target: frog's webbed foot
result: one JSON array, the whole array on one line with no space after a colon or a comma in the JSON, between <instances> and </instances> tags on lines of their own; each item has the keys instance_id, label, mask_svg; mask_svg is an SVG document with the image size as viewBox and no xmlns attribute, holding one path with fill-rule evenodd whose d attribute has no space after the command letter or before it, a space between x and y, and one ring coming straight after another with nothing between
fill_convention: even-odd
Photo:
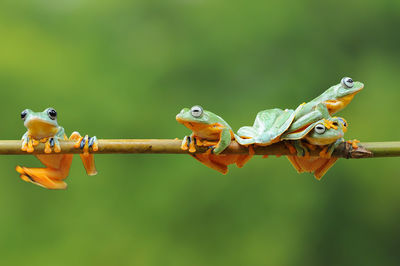
<instances>
[{"instance_id":1,"label":"frog's webbed foot","mask_svg":"<svg viewBox=\"0 0 400 266\"><path fill-rule=\"evenodd\" d=\"M79 133L79 132L74 131L71 135L69 139L75 141L76 141L74 147L83 150L83 154L80 154L81 159L84 165L84 167L88 175L96 175L97 171L95 167L94 156L94 155L89 153L90 149L94 151L98 151L98 141L96 136L90 137L87 135L83 138Z\"/></svg>"},{"instance_id":2,"label":"frog's webbed foot","mask_svg":"<svg viewBox=\"0 0 400 266\"><path fill-rule=\"evenodd\" d=\"M351 144L353 149L357 149L359 147L358 144L359 142L360 144L360 141L356 139L352 140L347 141L347 143Z\"/></svg>"},{"instance_id":3,"label":"frog's webbed foot","mask_svg":"<svg viewBox=\"0 0 400 266\"><path fill-rule=\"evenodd\" d=\"M181 145L181 149L185 151L189 149L190 137L191 136L185 136L182 141Z\"/></svg>"},{"instance_id":4,"label":"frog's webbed foot","mask_svg":"<svg viewBox=\"0 0 400 266\"><path fill-rule=\"evenodd\" d=\"M294 145L292 144L288 141L285 141L283 142L284 144L291 154L296 154L297 152L297 151Z\"/></svg>"},{"instance_id":5,"label":"frog's webbed foot","mask_svg":"<svg viewBox=\"0 0 400 266\"><path fill-rule=\"evenodd\" d=\"M319 155L320 155L320 157L328 159L332 158L332 155L334 151L340 144L344 142L344 139L342 138L340 138L333 143L324 147L321 151Z\"/></svg>"},{"instance_id":6,"label":"frog's webbed foot","mask_svg":"<svg viewBox=\"0 0 400 266\"><path fill-rule=\"evenodd\" d=\"M63 175L62 169L40 168L30 168L18 166L17 165L16 170L20 175L20 178L26 182L27 182L49 189L67 189L67 184L61 180L64 176Z\"/></svg>"},{"instance_id":7,"label":"frog's webbed foot","mask_svg":"<svg viewBox=\"0 0 400 266\"><path fill-rule=\"evenodd\" d=\"M329 146L324 147L320 152L319 155L321 158L331 158L331 153L328 152L329 148Z\"/></svg>"},{"instance_id":8,"label":"frog's webbed foot","mask_svg":"<svg viewBox=\"0 0 400 266\"><path fill-rule=\"evenodd\" d=\"M37 146L39 143L40 142L30 137L30 136L26 134L22 137L22 141L21 150L23 151L27 151L25 152L32 153L34 150L34 146Z\"/></svg>"},{"instance_id":9,"label":"frog's webbed foot","mask_svg":"<svg viewBox=\"0 0 400 266\"><path fill-rule=\"evenodd\" d=\"M96 136L90 137L87 135L84 136L86 137L83 137L76 131L72 133L69 139L72 140L76 141L74 147L83 150L83 155L88 158L90 149L91 149L94 151L98 151L98 141Z\"/></svg>"},{"instance_id":10,"label":"frog's webbed foot","mask_svg":"<svg viewBox=\"0 0 400 266\"><path fill-rule=\"evenodd\" d=\"M190 153L192 153L196 152L196 138L193 136L185 136L182 142L181 147L182 150L189 150Z\"/></svg>"},{"instance_id":11,"label":"frog's webbed foot","mask_svg":"<svg viewBox=\"0 0 400 266\"><path fill-rule=\"evenodd\" d=\"M310 157L310 153L308 148L300 141L295 141L294 140L293 145L296 150L297 156L301 157L308 158Z\"/></svg>"},{"instance_id":12,"label":"frog's webbed foot","mask_svg":"<svg viewBox=\"0 0 400 266\"><path fill-rule=\"evenodd\" d=\"M54 149L54 152L58 153L61 152L61 148L60 144L59 139L58 137L50 137L52 138L48 138L45 142L45 145L44 152L48 154L49 153L51 153Z\"/></svg>"},{"instance_id":13,"label":"frog's webbed foot","mask_svg":"<svg viewBox=\"0 0 400 266\"><path fill-rule=\"evenodd\" d=\"M332 128L336 130L338 129L338 125L337 122L331 120L325 119L324 120L324 124L327 129L331 129Z\"/></svg>"}]
</instances>

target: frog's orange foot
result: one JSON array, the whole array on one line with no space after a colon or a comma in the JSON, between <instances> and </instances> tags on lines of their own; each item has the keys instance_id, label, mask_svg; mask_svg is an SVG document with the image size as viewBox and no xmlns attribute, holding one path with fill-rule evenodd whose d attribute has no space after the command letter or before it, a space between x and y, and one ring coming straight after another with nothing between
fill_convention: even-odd
<instances>
[{"instance_id":1,"label":"frog's orange foot","mask_svg":"<svg viewBox=\"0 0 400 266\"><path fill-rule=\"evenodd\" d=\"M353 149L357 149L358 147L358 145L356 144L360 143L360 141L356 139L352 140L347 141L347 143L351 144Z\"/></svg>"},{"instance_id":2,"label":"frog's orange foot","mask_svg":"<svg viewBox=\"0 0 400 266\"><path fill-rule=\"evenodd\" d=\"M304 158L306 159L310 159L310 151L307 149L305 149L304 152Z\"/></svg>"},{"instance_id":3,"label":"frog's orange foot","mask_svg":"<svg viewBox=\"0 0 400 266\"><path fill-rule=\"evenodd\" d=\"M284 141L284 144L287 148L291 154L296 154L297 152L296 148L290 143L288 141Z\"/></svg>"},{"instance_id":4,"label":"frog's orange foot","mask_svg":"<svg viewBox=\"0 0 400 266\"><path fill-rule=\"evenodd\" d=\"M53 152L51 151L55 150L53 151L57 153L61 152L61 148L60 143L58 139L53 137L46 140L44 140L45 145L44 152L48 154Z\"/></svg>"},{"instance_id":5,"label":"frog's orange foot","mask_svg":"<svg viewBox=\"0 0 400 266\"><path fill-rule=\"evenodd\" d=\"M42 173L35 175L35 170L31 168L31 169L23 167L18 166L17 165L16 170L20 175L20 177L23 181L31 183L48 189L66 189L68 185L64 182L60 180L55 180L50 178L46 176Z\"/></svg>"},{"instance_id":6,"label":"frog's orange foot","mask_svg":"<svg viewBox=\"0 0 400 266\"><path fill-rule=\"evenodd\" d=\"M330 120L324 119L324 124L327 129L328 129L332 128L336 130L338 128L337 123L334 123L336 122Z\"/></svg>"},{"instance_id":7,"label":"frog's orange foot","mask_svg":"<svg viewBox=\"0 0 400 266\"><path fill-rule=\"evenodd\" d=\"M196 138L191 136L185 136L182 142L181 147L182 150L187 150L191 153L197 152L196 151Z\"/></svg>"},{"instance_id":8,"label":"frog's orange foot","mask_svg":"<svg viewBox=\"0 0 400 266\"><path fill-rule=\"evenodd\" d=\"M31 153L34 151L34 146L37 146L39 142L28 136L24 136L22 139L22 143L21 150L26 152Z\"/></svg>"},{"instance_id":9,"label":"frog's orange foot","mask_svg":"<svg viewBox=\"0 0 400 266\"><path fill-rule=\"evenodd\" d=\"M330 147L326 146L328 147L323 148L320 152L319 154L321 158L327 158L327 159L331 158L331 154L328 152L328 148Z\"/></svg>"},{"instance_id":10,"label":"frog's orange foot","mask_svg":"<svg viewBox=\"0 0 400 266\"><path fill-rule=\"evenodd\" d=\"M94 151L98 151L98 141L96 136L90 137L87 135L84 137L83 137L77 132L73 132L71 136L70 135L70 140L74 140L76 141L74 147L83 150L83 155L88 158L90 149L91 149Z\"/></svg>"},{"instance_id":11,"label":"frog's orange foot","mask_svg":"<svg viewBox=\"0 0 400 266\"><path fill-rule=\"evenodd\" d=\"M189 136L185 136L181 144L181 149L185 151L189 149L188 144L188 138L190 138Z\"/></svg>"}]
</instances>

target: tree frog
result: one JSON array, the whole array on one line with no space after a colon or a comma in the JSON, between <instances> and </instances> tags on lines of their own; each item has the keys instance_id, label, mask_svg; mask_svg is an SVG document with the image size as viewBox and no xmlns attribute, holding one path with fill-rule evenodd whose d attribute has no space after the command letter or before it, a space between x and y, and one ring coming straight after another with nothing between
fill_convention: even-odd
<instances>
[{"instance_id":1,"label":"tree frog","mask_svg":"<svg viewBox=\"0 0 400 266\"><path fill-rule=\"evenodd\" d=\"M314 123L306 129L299 132L289 134L285 134L281 137L283 141L290 141L285 143L291 152L298 154L286 156L299 173L306 172L313 172L315 177L319 180L337 160L338 158L330 157L334 150L340 143L344 142L343 136L347 129L347 122L342 118L338 117L334 117L328 120L323 119ZM309 149L313 150L318 147L322 148L319 157L309 157Z\"/></svg>"},{"instance_id":2,"label":"tree frog","mask_svg":"<svg viewBox=\"0 0 400 266\"><path fill-rule=\"evenodd\" d=\"M331 115L341 110L348 105L356 94L363 89L364 85L360 82L353 82L352 78L344 77L340 83L331 87L318 97L307 103L300 104L295 111L288 109L284 110L278 109L271 109L262 111L258 113L254 123L251 127L247 126L243 127L238 130L238 142L243 145L255 144L260 145L269 145L281 140L281 135L285 133L292 133L306 128L323 118L329 119Z\"/></svg>"},{"instance_id":3,"label":"tree frog","mask_svg":"<svg viewBox=\"0 0 400 266\"><path fill-rule=\"evenodd\" d=\"M252 156L252 154L234 154L226 155L220 153L228 147L231 141L235 139L235 135L228 123L219 116L196 105L191 108L183 108L180 113L177 113L176 120L191 130L192 130L191 136L185 136L182 142L181 148L190 152L193 157L207 166L224 174L228 172L227 166L230 164L236 163L238 167L242 167ZM196 146L205 146L210 148L207 152L202 154L198 153L196 155Z\"/></svg>"},{"instance_id":4,"label":"tree frog","mask_svg":"<svg viewBox=\"0 0 400 266\"><path fill-rule=\"evenodd\" d=\"M21 114L21 118L24 122L24 126L27 128L27 132L23 135L21 150L31 153L34 151L34 147L40 142L45 143L45 154L37 154L35 155L47 168L30 168L17 166L15 170L19 173L22 180L50 189L64 189L68 186L63 180L68 176L73 154L51 154L52 152L59 153L61 149L59 140L67 140L65 133L64 128L58 125L57 118L57 113L55 109L51 108L47 108L42 112L35 112L29 109L24 110ZM80 156L88 175L96 175L97 173L94 162L94 158L93 154L89 154L89 149L98 150L98 142L96 137L89 138L88 136L83 137L77 132L73 132L69 139L76 141L75 148L81 148L84 152Z\"/></svg>"},{"instance_id":5,"label":"tree frog","mask_svg":"<svg viewBox=\"0 0 400 266\"><path fill-rule=\"evenodd\" d=\"M329 118L329 115L333 115L343 109L351 102L355 95L359 92L364 88L364 84L360 82L354 82L350 77L344 77L339 84L332 86L319 96L307 103L301 105L302 107L296 114L296 116L292 124L288 130L288 132L293 132L323 118Z\"/></svg>"}]
</instances>

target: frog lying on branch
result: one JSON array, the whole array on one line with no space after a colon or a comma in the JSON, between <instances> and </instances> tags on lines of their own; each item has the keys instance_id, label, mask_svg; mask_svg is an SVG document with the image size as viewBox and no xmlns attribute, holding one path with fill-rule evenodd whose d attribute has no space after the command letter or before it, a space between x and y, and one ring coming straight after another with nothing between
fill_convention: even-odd
<instances>
[{"instance_id":1,"label":"frog lying on branch","mask_svg":"<svg viewBox=\"0 0 400 266\"><path fill-rule=\"evenodd\" d=\"M353 82L352 78L344 77L340 83L331 87L319 96L308 103L303 103L295 110L285 109L287 110L275 109L270 109L259 112L257 115L253 126L246 126L239 129L237 134L241 137L236 140L242 145L247 145L254 144L262 146L267 146L280 141L282 134L304 130L312 124L322 119L329 119L334 114L338 112L347 106L358 92L362 90L364 86L361 82Z\"/></svg>"},{"instance_id":2,"label":"frog lying on branch","mask_svg":"<svg viewBox=\"0 0 400 266\"><path fill-rule=\"evenodd\" d=\"M180 123L184 125L192 131L191 136L185 136L181 148L184 150L189 150L191 156L207 166L224 174L228 173L228 165L235 163L239 168L243 167L246 162L251 159L252 155L250 150L250 154L221 154L237 136L233 132L228 123L223 119L217 115L198 106L193 106L191 109L185 108L176 116L176 120ZM204 146L208 148L207 153L196 153L196 146Z\"/></svg>"}]
</instances>

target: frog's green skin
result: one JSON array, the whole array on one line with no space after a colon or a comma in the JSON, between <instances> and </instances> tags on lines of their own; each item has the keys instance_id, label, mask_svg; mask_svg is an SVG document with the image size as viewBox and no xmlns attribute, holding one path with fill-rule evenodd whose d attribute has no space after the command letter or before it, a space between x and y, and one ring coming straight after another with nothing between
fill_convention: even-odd
<instances>
[{"instance_id":1,"label":"frog's green skin","mask_svg":"<svg viewBox=\"0 0 400 266\"><path fill-rule=\"evenodd\" d=\"M339 84L333 86L328 89L318 97L305 104L303 104L301 109L296 113L296 116L292 124L288 130L288 132L293 132L299 129L307 126L312 123L324 118L328 119L330 115L332 115L338 112L344 108L349 104L356 94L362 90L364 86L364 84L360 82L352 82L353 86L351 87L346 86L345 79L353 81L349 78L343 78Z\"/></svg>"},{"instance_id":2,"label":"frog's green skin","mask_svg":"<svg viewBox=\"0 0 400 266\"><path fill-rule=\"evenodd\" d=\"M200 141L204 140L213 142L217 142L212 151L215 154L219 154L228 147L232 139L234 139L234 135L232 130L228 123L219 116L211 112L206 110L202 110L202 114L198 117L194 117L192 114L191 109L185 108L176 116L176 120L184 125L188 128L193 132L190 137L186 136L184 139L184 142L190 142L189 145L193 146L195 141ZM193 152L196 151L192 149L189 151Z\"/></svg>"},{"instance_id":3,"label":"frog's green skin","mask_svg":"<svg viewBox=\"0 0 400 266\"><path fill-rule=\"evenodd\" d=\"M52 108L48 108L41 112L33 112L32 110L28 109L25 110L24 125L27 129L26 133L22 137L22 150L30 153L34 151L34 145L35 141L46 140L49 145L53 147L55 152L61 152L60 144L59 140L66 139L65 132L64 128L58 125L57 118L51 119L48 112L52 110Z\"/></svg>"},{"instance_id":4,"label":"frog's green skin","mask_svg":"<svg viewBox=\"0 0 400 266\"><path fill-rule=\"evenodd\" d=\"M344 133L347 129L347 124L343 118L338 117L334 117L327 120L323 119L319 120L300 132L292 133L286 133L282 136L282 140L290 140L294 145L297 151L297 156L305 156L309 150L301 143L306 142L315 146L329 146L327 150L328 157L330 157L333 151L338 145L344 141L343 137ZM317 132L316 128L317 126L325 128L325 130L323 133Z\"/></svg>"},{"instance_id":5,"label":"frog's green skin","mask_svg":"<svg viewBox=\"0 0 400 266\"><path fill-rule=\"evenodd\" d=\"M241 127L238 131L236 139L239 144L244 145L254 144L255 143L259 145L269 145L274 143L280 141L280 136L289 128L293 121L298 111L301 107L301 106L295 110L285 109L287 110L278 109L278 108L261 111L257 114L256 119L252 127L248 126Z\"/></svg>"},{"instance_id":6,"label":"frog's green skin","mask_svg":"<svg viewBox=\"0 0 400 266\"><path fill-rule=\"evenodd\" d=\"M65 189L68 185L63 181L68 175L73 155L71 154L51 154L53 150L57 153L61 152L60 140L68 140L64 128L58 125L57 118L57 112L52 108L48 108L41 112L35 112L29 109L24 110L21 114L21 117L24 122L24 126L27 128L27 132L23 135L21 150L31 153L34 151L34 147L41 142L45 143L45 154L37 154L35 155L47 168L30 168L18 166L16 168L22 180L50 189ZM83 137L77 132L73 132L69 139L76 141L75 148L81 148L85 153L80 155L86 170L89 175L95 175L97 172L95 167L93 154L89 154L88 151L91 147L94 151L98 150L98 143L96 137L89 138L88 136Z\"/></svg>"},{"instance_id":7,"label":"frog's green skin","mask_svg":"<svg viewBox=\"0 0 400 266\"><path fill-rule=\"evenodd\" d=\"M335 113L343 109L364 86L361 82L354 82L349 78L343 78L341 83L331 87L318 97L307 103L301 104L295 111L291 110L272 109L259 112L252 127L243 127L238 130L238 142L243 145L255 144L260 145L268 145L280 141L282 133L293 133L306 128L323 118L328 119ZM351 80L351 87L345 84L350 82Z\"/></svg>"},{"instance_id":8,"label":"frog's green skin","mask_svg":"<svg viewBox=\"0 0 400 266\"><path fill-rule=\"evenodd\" d=\"M187 108L182 109L180 113L176 115L176 120L180 123L184 125L192 131L191 136L185 136L181 148L184 150L189 150L192 156L207 166L224 174L228 172L227 166L230 164L236 163L238 167L242 167L253 155L241 154L232 154L226 155L220 153L227 148L235 136L229 124L219 116L209 111L204 110L199 106L193 106L191 109ZM205 146L212 149L205 153L195 153L196 149L196 146Z\"/></svg>"},{"instance_id":9,"label":"frog's green skin","mask_svg":"<svg viewBox=\"0 0 400 266\"><path fill-rule=\"evenodd\" d=\"M313 124L313 126L310 130L304 131L300 134L290 134L283 136L283 140L287 140L294 146L296 155L286 156L299 173L306 172L314 173L314 175L318 180L322 178L325 173L333 166L337 159L331 156L336 147L344 141L343 137L344 133L347 129L347 124L344 119L335 117L328 120L323 119ZM313 149L317 146L322 147L322 150L319 157L309 157L309 148ZM324 127L324 131L320 130Z\"/></svg>"}]
</instances>

